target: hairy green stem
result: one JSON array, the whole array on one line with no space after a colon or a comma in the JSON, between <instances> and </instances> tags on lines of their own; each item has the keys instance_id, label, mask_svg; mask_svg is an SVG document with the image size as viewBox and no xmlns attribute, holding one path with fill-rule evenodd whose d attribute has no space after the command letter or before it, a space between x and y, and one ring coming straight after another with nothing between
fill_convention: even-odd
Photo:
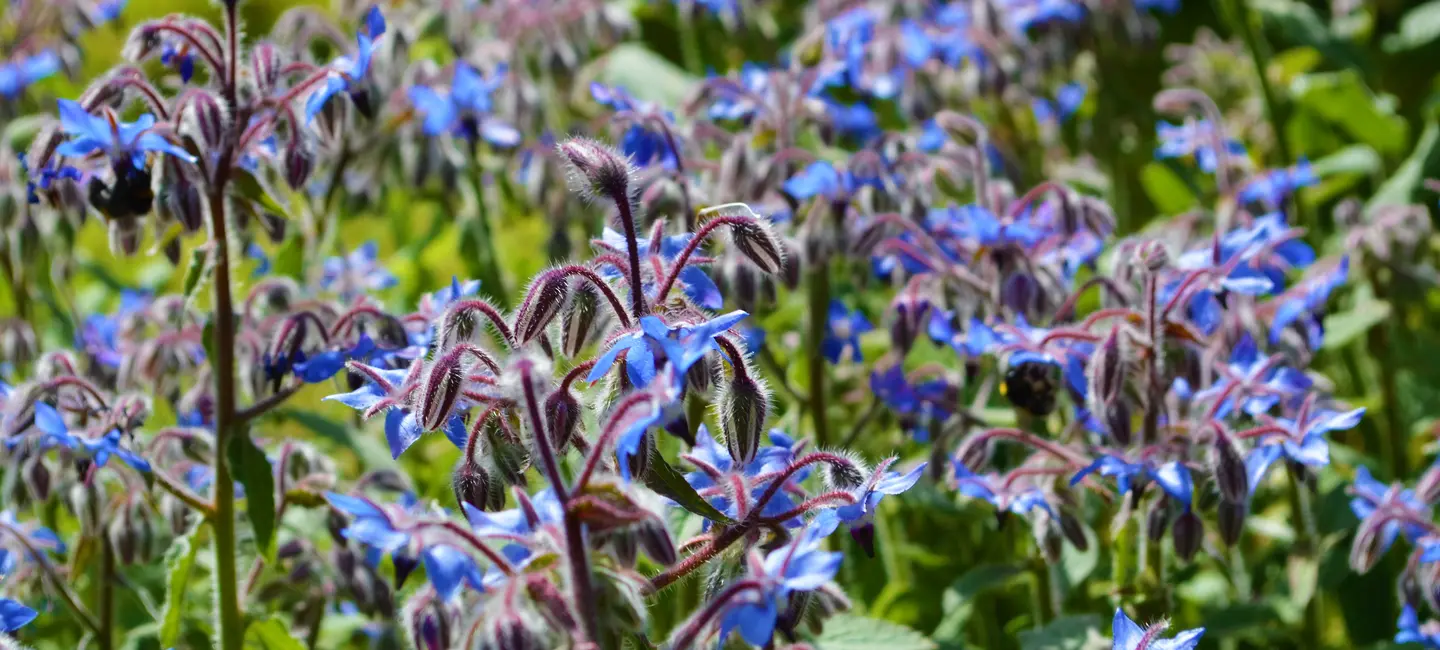
<instances>
[{"instance_id":1,"label":"hairy green stem","mask_svg":"<svg viewBox=\"0 0 1440 650\"><path fill-rule=\"evenodd\" d=\"M1293 552L1308 562L1318 562L1318 540L1315 518L1311 507L1309 491L1300 478L1292 471L1290 475L1289 497L1292 514L1292 522L1295 527L1296 534ZM1316 585L1305 607L1302 634L1302 647L1319 648L1323 647L1323 633L1324 622L1320 590Z\"/></svg>"},{"instance_id":2,"label":"hairy green stem","mask_svg":"<svg viewBox=\"0 0 1440 650\"><path fill-rule=\"evenodd\" d=\"M97 636L97 644L100 650L111 650L114 646L115 635L114 596L115 551L107 537L102 534L97 537L102 549L98 578L98 599L97 616L100 630Z\"/></svg>"},{"instance_id":3,"label":"hairy green stem","mask_svg":"<svg viewBox=\"0 0 1440 650\"><path fill-rule=\"evenodd\" d=\"M469 147L469 166L467 176L470 181L476 203L476 213L473 218L466 220L463 236L471 236L475 245L475 260L467 256L465 261L470 273L480 280L485 290L502 308L509 307L510 294L500 264L494 238L496 230L492 221L487 199L488 193L485 181L485 171L483 167L478 144L472 143Z\"/></svg>"}]
</instances>

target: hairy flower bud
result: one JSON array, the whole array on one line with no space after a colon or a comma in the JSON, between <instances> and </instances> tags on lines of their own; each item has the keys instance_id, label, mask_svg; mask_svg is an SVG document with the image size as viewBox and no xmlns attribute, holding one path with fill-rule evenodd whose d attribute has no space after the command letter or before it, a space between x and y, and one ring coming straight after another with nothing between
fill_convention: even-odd
<instances>
[{"instance_id":1,"label":"hairy flower bud","mask_svg":"<svg viewBox=\"0 0 1440 650\"><path fill-rule=\"evenodd\" d=\"M601 296L594 286L586 282L577 284L570 292L561 319L561 351L564 356L577 359L599 330L599 325L602 313L600 309Z\"/></svg>"},{"instance_id":2,"label":"hairy flower bud","mask_svg":"<svg viewBox=\"0 0 1440 650\"><path fill-rule=\"evenodd\" d=\"M261 96L269 96L274 89L279 79L282 61L279 49L273 43L261 42L251 47L251 70L253 79L257 86Z\"/></svg>"},{"instance_id":3,"label":"hairy flower bud","mask_svg":"<svg viewBox=\"0 0 1440 650\"><path fill-rule=\"evenodd\" d=\"M1059 514L1057 523L1060 530L1064 536L1076 550L1083 552L1088 551L1089 545L1083 524L1067 509L1062 509Z\"/></svg>"},{"instance_id":4,"label":"hairy flower bud","mask_svg":"<svg viewBox=\"0 0 1440 650\"><path fill-rule=\"evenodd\" d=\"M135 562L139 553L140 537L136 524L134 511L128 507L122 509L112 517L107 528L107 539L109 543L121 562L128 565Z\"/></svg>"},{"instance_id":5,"label":"hairy flower bud","mask_svg":"<svg viewBox=\"0 0 1440 650\"><path fill-rule=\"evenodd\" d=\"M530 287L515 319L514 334L518 346L528 343L543 333L548 325L560 312L566 303L569 292L570 281L566 276L556 271L548 271L537 276Z\"/></svg>"},{"instance_id":6,"label":"hairy flower bud","mask_svg":"<svg viewBox=\"0 0 1440 650\"><path fill-rule=\"evenodd\" d=\"M45 463L42 455L35 454L24 461L22 466L25 478L25 484L31 496L37 501L48 501L51 489L51 474Z\"/></svg>"},{"instance_id":7,"label":"hairy flower bud","mask_svg":"<svg viewBox=\"0 0 1440 650\"><path fill-rule=\"evenodd\" d=\"M859 487L865 483L870 471L860 459L854 455L842 452L831 452L836 454L839 458L823 464L822 477L827 488L833 490L851 490Z\"/></svg>"},{"instance_id":8,"label":"hairy flower bud","mask_svg":"<svg viewBox=\"0 0 1440 650\"><path fill-rule=\"evenodd\" d=\"M1170 523L1168 499L1162 498L1155 503L1148 512L1146 520L1146 533L1151 541L1158 541L1163 538Z\"/></svg>"},{"instance_id":9,"label":"hairy flower bud","mask_svg":"<svg viewBox=\"0 0 1440 650\"><path fill-rule=\"evenodd\" d=\"M1230 437L1220 432L1215 440L1215 478L1223 499L1233 503L1243 503L1248 499L1249 493L1248 477L1244 460Z\"/></svg>"},{"instance_id":10,"label":"hairy flower bud","mask_svg":"<svg viewBox=\"0 0 1440 650\"><path fill-rule=\"evenodd\" d=\"M446 354L435 360L428 372L423 385L419 407L420 423L424 431L434 431L444 426L451 416L462 392L465 376L460 349Z\"/></svg>"},{"instance_id":11,"label":"hairy flower bud","mask_svg":"<svg viewBox=\"0 0 1440 650\"><path fill-rule=\"evenodd\" d=\"M569 389L555 390L545 399L546 430L557 453L563 453L574 439L580 421L581 403Z\"/></svg>"},{"instance_id":12,"label":"hairy flower bud","mask_svg":"<svg viewBox=\"0 0 1440 650\"><path fill-rule=\"evenodd\" d=\"M1423 503L1434 503L1440 500L1440 462L1434 462L1422 475L1415 486L1415 494Z\"/></svg>"},{"instance_id":13,"label":"hairy flower bud","mask_svg":"<svg viewBox=\"0 0 1440 650\"><path fill-rule=\"evenodd\" d=\"M405 607L403 613L407 621L408 631L417 650L450 650L453 635L451 619L446 613L444 604L437 598L425 599L420 607Z\"/></svg>"},{"instance_id":14,"label":"hairy flower bud","mask_svg":"<svg viewBox=\"0 0 1440 650\"><path fill-rule=\"evenodd\" d=\"M785 250L776 236L768 221L757 216L742 224L731 225L730 234L735 247L754 265L768 274L779 274L785 267Z\"/></svg>"},{"instance_id":15,"label":"hairy flower bud","mask_svg":"<svg viewBox=\"0 0 1440 650\"><path fill-rule=\"evenodd\" d=\"M497 511L504 508L505 498L503 487L498 481L494 481L487 470L471 460L462 459L452 474L452 487L458 506L463 508L464 503L482 511Z\"/></svg>"},{"instance_id":16,"label":"hairy flower bud","mask_svg":"<svg viewBox=\"0 0 1440 650\"><path fill-rule=\"evenodd\" d=\"M287 184L292 190L299 191L304 188L314 167L313 157L301 139L294 139L284 150L284 177Z\"/></svg>"},{"instance_id":17,"label":"hairy flower bud","mask_svg":"<svg viewBox=\"0 0 1440 650\"><path fill-rule=\"evenodd\" d=\"M1248 509L1244 502L1236 503L1222 500L1217 507L1217 527L1223 540L1227 546L1232 546L1238 542L1243 532L1244 524Z\"/></svg>"},{"instance_id":18,"label":"hairy flower bud","mask_svg":"<svg viewBox=\"0 0 1440 650\"><path fill-rule=\"evenodd\" d=\"M568 164L571 189L585 198L600 196L617 201L629 201L629 184L633 169L628 159L613 148L596 141L583 138L572 138L557 145L557 150Z\"/></svg>"},{"instance_id":19,"label":"hairy flower bud","mask_svg":"<svg viewBox=\"0 0 1440 650\"><path fill-rule=\"evenodd\" d=\"M1172 531L1172 539L1176 554L1184 561L1189 562L1200 548L1204 535L1203 522L1193 511L1187 510L1176 519Z\"/></svg>"},{"instance_id":20,"label":"hairy flower bud","mask_svg":"<svg viewBox=\"0 0 1440 650\"><path fill-rule=\"evenodd\" d=\"M73 514L80 522L82 531L85 535L94 536L102 530L101 511L102 496L99 492L98 484L94 481L76 483L70 488L67 501Z\"/></svg>"},{"instance_id":21,"label":"hairy flower bud","mask_svg":"<svg viewBox=\"0 0 1440 650\"><path fill-rule=\"evenodd\" d=\"M1354 538L1349 558L1350 567L1355 572L1361 574L1368 573L1378 562L1386 547L1383 532L1385 522L1379 518L1374 518L1363 521Z\"/></svg>"},{"instance_id":22,"label":"hairy flower bud","mask_svg":"<svg viewBox=\"0 0 1440 650\"><path fill-rule=\"evenodd\" d=\"M479 639L478 650L547 650L552 647L540 621L535 620L537 617L514 606L500 607L485 619L483 632Z\"/></svg>"},{"instance_id":23,"label":"hairy flower bud","mask_svg":"<svg viewBox=\"0 0 1440 650\"><path fill-rule=\"evenodd\" d=\"M677 561L677 553L673 538L664 522L657 518L651 517L636 526L636 537L639 544L647 556L660 565L671 565Z\"/></svg>"},{"instance_id":24,"label":"hairy flower bud","mask_svg":"<svg viewBox=\"0 0 1440 650\"><path fill-rule=\"evenodd\" d=\"M721 426L729 455L740 466L745 466L754 459L759 447L768 413L768 392L760 380L755 379L748 373L738 373L728 384L718 400Z\"/></svg>"}]
</instances>

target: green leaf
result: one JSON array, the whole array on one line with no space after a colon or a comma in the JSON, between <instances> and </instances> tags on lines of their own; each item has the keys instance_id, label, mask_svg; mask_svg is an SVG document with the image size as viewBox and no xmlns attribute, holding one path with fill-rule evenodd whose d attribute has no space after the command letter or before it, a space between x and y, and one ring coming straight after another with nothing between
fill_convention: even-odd
<instances>
[{"instance_id":1,"label":"green leaf","mask_svg":"<svg viewBox=\"0 0 1440 650\"><path fill-rule=\"evenodd\" d=\"M202 330L202 344L206 354L206 358L212 360L216 358L216 341L215 322L213 318L206 322Z\"/></svg>"},{"instance_id":2,"label":"green leaf","mask_svg":"<svg viewBox=\"0 0 1440 650\"><path fill-rule=\"evenodd\" d=\"M1389 302L1376 298L1367 283L1356 290L1355 305L1349 310L1327 315L1324 321L1325 336L1322 345L1322 349L1330 350L1342 348L1390 317L1393 308Z\"/></svg>"},{"instance_id":3,"label":"green leaf","mask_svg":"<svg viewBox=\"0 0 1440 650\"><path fill-rule=\"evenodd\" d=\"M957 641L963 639L963 628L974 611L974 601L983 593L1008 586L1026 575L1026 571L1017 565L985 564L969 570L951 585L943 594L942 609L946 614L932 634L933 638L949 641Z\"/></svg>"},{"instance_id":4,"label":"green leaf","mask_svg":"<svg viewBox=\"0 0 1440 650\"><path fill-rule=\"evenodd\" d=\"M1381 205L1399 205L1410 204L1416 200L1424 179L1440 176L1440 127L1433 119L1427 125L1411 154L1405 161L1376 192L1366 204L1367 212Z\"/></svg>"},{"instance_id":5,"label":"green leaf","mask_svg":"<svg viewBox=\"0 0 1440 650\"><path fill-rule=\"evenodd\" d=\"M1392 54L1423 47L1440 39L1440 0L1432 1L1416 7L1407 12L1401 19L1397 32L1389 35L1383 41L1383 51Z\"/></svg>"},{"instance_id":6,"label":"green leaf","mask_svg":"<svg viewBox=\"0 0 1440 650\"><path fill-rule=\"evenodd\" d=\"M1177 174L1164 164L1149 162L1142 168L1140 180L1145 192L1162 214L1170 215L1179 214L1195 205L1195 195Z\"/></svg>"},{"instance_id":7,"label":"green leaf","mask_svg":"<svg viewBox=\"0 0 1440 650\"><path fill-rule=\"evenodd\" d=\"M243 646L245 650L305 650L305 645L290 635L281 621L273 617L252 622L246 629Z\"/></svg>"},{"instance_id":8,"label":"green leaf","mask_svg":"<svg viewBox=\"0 0 1440 650\"><path fill-rule=\"evenodd\" d=\"M206 524L202 520L186 535L175 540L166 553L167 581L166 600L161 616L159 632L159 644L163 647L173 647L178 642L181 631L181 621L184 611L184 601L191 572L194 566L197 554L201 546L201 536Z\"/></svg>"},{"instance_id":9,"label":"green leaf","mask_svg":"<svg viewBox=\"0 0 1440 650\"><path fill-rule=\"evenodd\" d=\"M668 108L677 108L700 82L696 78L641 44L627 43L614 48L603 58L591 65L600 67L595 78L605 84L624 87L638 99L654 102Z\"/></svg>"},{"instance_id":10,"label":"green leaf","mask_svg":"<svg viewBox=\"0 0 1440 650\"><path fill-rule=\"evenodd\" d=\"M187 301L193 296L202 279L207 274L208 246L198 246L191 251L190 260L184 277L183 294Z\"/></svg>"},{"instance_id":11,"label":"green leaf","mask_svg":"<svg viewBox=\"0 0 1440 650\"><path fill-rule=\"evenodd\" d=\"M1257 0L1251 4L1261 16L1266 25L1279 31L1282 40L1291 44L1311 47L1319 51L1332 62L1346 68L1368 71L1368 63L1361 55L1356 47L1331 31L1312 7L1297 0Z\"/></svg>"},{"instance_id":12,"label":"green leaf","mask_svg":"<svg viewBox=\"0 0 1440 650\"><path fill-rule=\"evenodd\" d=\"M1312 169L1317 176L1322 177L1340 174L1371 175L1379 172L1382 167L1382 161L1378 153L1371 147L1361 144L1355 144L1344 148L1313 162Z\"/></svg>"},{"instance_id":13,"label":"green leaf","mask_svg":"<svg viewBox=\"0 0 1440 650\"><path fill-rule=\"evenodd\" d=\"M297 280L303 280L303 264L304 252L301 237L290 237L279 247L273 258L273 270L275 275L290 277Z\"/></svg>"},{"instance_id":14,"label":"green leaf","mask_svg":"<svg viewBox=\"0 0 1440 650\"><path fill-rule=\"evenodd\" d=\"M656 454L652 459L644 480L647 487L677 503L687 510L710 520L728 524L735 522L702 498L685 480L683 476L660 455Z\"/></svg>"},{"instance_id":15,"label":"green leaf","mask_svg":"<svg viewBox=\"0 0 1440 650\"><path fill-rule=\"evenodd\" d=\"M814 640L813 645L823 650L931 650L938 647L936 643L913 629L892 622L853 615L843 614L826 620L822 634Z\"/></svg>"},{"instance_id":16,"label":"green leaf","mask_svg":"<svg viewBox=\"0 0 1440 650\"><path fill-rule=\"evenodd\" d=\"M235 432L229 445L228 458L232 472L245 489L246 511L254 531L256 547L272 563L275 557L273 539L276 523L274 484L272 467L263 450L257 446L248 431Z\"/></svg>"},{"instance_id":17,"label":"green leaf","mask_svg":"<svg viewBox=\"0 0 1440 650\"><path fill-rule=\"evenodd\" d=\"M1291 91L1300 105L1337 125L1351 136L1383 153L1396 154L1402 151L1407 141L1407 126L1404 118L1396 114L1392 99L1375 97L1355 70L1300 75L1291 83Z\"/></svg>"},{"instance_id":18,"label":"green leaf","mask_svg":"<svg viewBox=\"0 0 1440 650\"><path fill-rule=\"evenodd\" d=\"M341 446L348 448L355 448L355 442L350 434L349 427L341 423L312 412L295 409L279 409L275 414L285 420L292 420L315 433Z\"/></svg>"},{"instance_id":19,"label":"green leaf","mask_svg":"<svg viewBox=\"0 0 1440 650\"><path fill-rule=\"evenodd\" d=\"M1022 631L1018 634L1021 650L1085 650L1109 647L1109 642L1101 640L1100 630L1102 621L1100 617L1092 615L1061 617L1038 629Z\"/></svg>"},{"instance_id":20,"label":"green leaf","mask_svg":"<svg viewBox=\"0 0 1440 650\"><path fill-rule=\"evenodd\" d=\"M288 206L278 198L272 188L265 181L242 169L237 168L232 176L232 186L240 196L247 198L258 204L262 208L279 216L284 217L290 214Z\"/></svg>"}]
</instances>

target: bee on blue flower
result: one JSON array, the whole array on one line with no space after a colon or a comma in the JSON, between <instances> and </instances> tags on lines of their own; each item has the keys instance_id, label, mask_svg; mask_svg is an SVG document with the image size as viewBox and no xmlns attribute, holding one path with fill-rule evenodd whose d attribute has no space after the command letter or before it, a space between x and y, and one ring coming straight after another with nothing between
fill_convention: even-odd
<instances>
[{"instance_id":1,"label":"bee on blue flower","mask_svg":"<svg viewBox=\"0 0 1440 650\"><path fill-rule=\"evenodd\" d=\"M418 112L423 116L422 129L429 136L454 135L471 142L479 138L497 147L510 148L520 144L521 136L517 129L493 116L492 94L501 87L508 70L504 64L497 67L487 79L465 62L456 63L450 88L444 92L425 86L415 86L409 89L409 97Z\"/></svg>"},{"instance_id":2,"label":"bee on blue flower","mask_svg":"<svg viewBox=\"0 0 1440 650\"><path fill-rule=\"evenodd\" d=\"M197 159L183 148L165 137L157 128L155 117L145 113L131 123L120 122L113 110L105 109L101 115L93 115L77 102L64 99L59 101L61 131L71 138L58 146L55 153L78 159L101 153L108 160L114 179L108 186L98 178L91 176L88 189L89 203L111 220L125 220L149 214L155 199L146 158L149 152L168 155L193 164Z\"/></svg>"}]
</instances>

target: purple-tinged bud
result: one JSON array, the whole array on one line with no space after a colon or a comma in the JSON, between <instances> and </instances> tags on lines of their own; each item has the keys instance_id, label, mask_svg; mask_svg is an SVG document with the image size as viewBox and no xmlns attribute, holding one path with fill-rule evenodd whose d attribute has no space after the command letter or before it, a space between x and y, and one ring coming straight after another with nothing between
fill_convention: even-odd
<instances>
[{"instance_id":1,"label":"purple-tinged bud","mask_svg":"<svg viewBox=\"0 0 1440 650\"><path fill-rule=\"evenodd\" d=\"M1149 272L1154 273L1164 269L1169 265L1169 253L1163 242L1156 240L1148 240L1141 244L1135 251L1135 262Z\"/></svg>"},{"instance_id":2,"label":"purple-tinged bud","mask_svg":"<svg viewBox=\"0 0 1440 650\"><path fill-rule=\"evenodd\" d=\"M517 345L526 344L543 334L546 328L566 304L570 285L568 278L562 273L551 271L538 275L528 290L524 301L515 319L514 330Z\"/></svg>"},{"instance_id":3,"label":"purple-tinged bud","mask_svg":"<svg viewBox=\"0 0 1440 650\"><path fill-rule=\"evenodd\" d=\"M1087 380L1090 403L1088 407L1095 413L1103 413L1120 399L1125 379L1125 365L1119 339L1119 327L1112 329L1097 347L1088 366L1089 374Z\"/></svg>"},{"instance_id":4,"label":"purple-tinged bud","mask_svg":"<svg viewBox=\"0 0 1440 650\"><path fill-rule=\"evenodd\" d=\"M304 188L314 167L313 157L301 139L292 139L290 144L284 150L284 176L287 184L292 190L299 191Z\"/></svg>"},{"instance_id":5,"label":"purple-tinged bud","mask_svg":"<svg viewBox=\"0 0 1440 650\"><path fill-rule=\"evenodd\" d=\"M677 551L672 537L667 527L657 518L652 517L638 525L635 529L637 540L647 556L660 565L673 565L677 560Z\"/></svg>"},{"instance_id":6,"label":"purple-tinged bud","mask_svg":"<svg viewBox=\"0 0 1440 650\"><path fill-rule=\"evenodd\" d=\"M490 473L476 463L461 459L452 476L452 486L457 502L457 506L463 508L464 503L482 511L496 511L504 508L505 495L501 484L491 478Z\"/></svg>"},{"instance_id":7,"label":"purple-tinged bud","mask_svg":"<svg viewBox=\"0 0 1440 650\"><path fill-rule=\"evenodd\" d=\"M43 502L49 499L51 488L51 474L44 462L43 455L35 454L26 460L23 466L26 486L31 496L37 501Z\"/></svg>"},{"instance_id":8,"label":"purple-tinged bud","mask_svg":"<svg viewBox=\"0 0 1440 650\"><path fill-rule=\"evenodd\" d=\"M205 91L193 91L190 95L192 110L187 113L190 120L189 125L198 136L199 143L207 150L214 150L220 148L229 131L229 114L222 99L212 93Z\"/></svg>"},{"instance_id":9,"label":"purple-tinged bud","mask_svg":"<svg viewBox=\"0 0 1440 650\"><path fill-rule=\"evenodd\" d=\"M574 439L578 426L582 407L573 393L567 389L560 389L550 394L545 401L546 428L552 444L557 453L563 453Z\"/></svg>"},{"instance_id":10,"label":"purple-tinged bud","mask_svg":"<svg viewBox=\"0 0 1440 650\"><path fill-rule=\"evenodd\" d=\"M729 455L741 467L750 463L757 454L769 410L769 394L762 382L749 373L737 373L727 385L717 401L720 415L719 419Z\"/></svg>"},{"instance_id":11,"label":"purple-tinged bud","mask_svg":"<svg viewBox=\"0 0 1440 650\"><path fill-rule=\"evenodd\" d=\"M461 354L458 350L443 355L434 361L426 376L423 386L419 406L420 423L424 431L433 431L442 428L452 415L461 395L465 379L464 367L461 362Z\"/></svg>"},{"instance_id":12,"label":"purple-tinged bud","mask_svg":"<svg viewBox=\"0 0 1440 650\"><path fill-rule=\"evenodd\" d=\"M276 552L277 559L284 560L292 559L300 557L307 549L305 542L299 539L292 539L278 546Z\"/></svg>"},{"instance_id":13,"label":"purple-tinged bud","mask_svg":"<svg viewBox=\"0 0 1440 650\"><path fill-rule=\"evenodd\" d=\"M107 528L107 538L109 543L121 562L127 565L132 564L136 561L139 550L139 539L132 509L127 507L121 509L117 516L113 516Z\"/></svg>"},{"instance_id":14,"label":"purple-tinged bud","mask_svg":"<svg viewBox=\"0 0 1440 650\"><path fill-rule=\"evenodd\" d=\"M875 528L872 522L866 521L858 525L853 525L849 527L849 533L852 538L861 548L868 558L875 558Z\"/></svg>"},{"instance_id":15,"label":"purple-tinged bud","mask_svg":"<svg viewBox=\"0 0 1440 650\"><path fill-rule=\"evenodd\" d=\"M548 650L553 647L544 633L539 621L530 620L534 617L512 606L499 608L486 619L484 634L480 647L490 650Z\"/></svg>"},{"instance_id":16,"label":"purple-tinged bud","mask_svg":"<svg viewBox=\"0 0 1440 650\"><path fill-rule=\"evenodd\" d=\"M928 323L931 305L929 301L919 296L916 290L908 288L900 293L891 304L892 316L890 330L890 336L893 347L902 352L908 352Z\"/></svg>"},{"instance_id":17,"label":"purple-tinged bud","mask_svg":"<svg viewBox=\"0 0 1440 650\"><path fill-rule=\"evenodd\" d=\"M96 481L75 483L69 490L67 501L73 515L80 521L82 533L88 536L95 536L103 530L103 524L101 520L101 509L102 497L98 490Z\"/></svg>"},{"instance_id":18,"label":"purple-tinged bud","mask_svg":"<svg viewBox=\"0 0 1440 650\"><path fill-rule=\"evenodd\" d=\"M614 200L629 200L629 185L633 169L628 159L613 148L596 141L583 138L572 138L557 145L557 150L568 164L569 179L572 190L586 198L599 196Z\"/></svg>"},{"instance_id":19,"label":"purple-tinged bud","mask_svg":"<svg viewBox=\"0 0 1440 650\"><path fill-rule=\"evenodd\" d=\"M716 369L713 355L706 355L695 362L686 373L686 385L689 391L702 395L709 393L713 386Z\"/></svg>"},{"instance_id":20,"label":"purple-tinged bud","mask_svg":"<svg viewBox=\"0 0 1440 650\"><path fill-rule=\"evenodd\" d=\"M1062 509L1058 517L1058 527L1065 538L1077 550L1083 552L1088 551L1089 543L1083 525L1068 509Z\"/></svg>"},{"instance_id":21,"label":"purple-tinged bud","mask_svg":"<svg viewBox=\"0 0 1440 650\"><path fill-rule=\"evenodd\" d=\"M1355 573L1364 574L1369 572L1381 558L1386 548L1384 536L1382 532L1387 522L1380 518L1370 518L1362 522L1354 539L1349 557L1349 563L1351 568Z\"/></svg>"},{"instance_id":22,"label":"purple-tinged bud","mask_svg":"<svg viewBox=\"0 0 1440 650\"><path fill-rule=\"evenodd\" d=\"M827 490L852 490L864 484L869 477L870 469L855 455L842 452L831 452L839 456L834 461L823 463L821 475Z\"/></svg>"},{"instance_id":23,"label":"purple-tinged bud","mask_svg":"<svg viewBox=\"0 0 1440 650\"><path fill-rule=\"evenodd\" d=\"M525 585L527 594L538 607L542 616L546 618L555 628L570 630L575 629L576 625L567 599L558 587L545 575L532 573L527 575Z\"/></svg>"},{"instance_id":24,"label":"purple-tinged bud","mask_svg":"<svg viewBox=\"0 0 1440 650\"><path fill-rule=\"evenodd\" d=\"M793 291L798 288L803 278L805 261L799 255L794 253L798 248L799 244L792 239L786 239L781 242L786 253L784 257L784 264L780 276L786 288Z\"/></svg>"},{"instance_id":25,"label":"purple-tinged bud","mask_svg":"<svg viewBox=\"0 0 1440 650\"><path fill-rule=\"evenodd\" d=\"M1248 512L1248 508L1245 502L1236 503L1222 500L1217 507L1217 527L1222 539L1227 546L1232 546L1238 542L1243 532L1244 522Z\"/></svg>"},{"instance_id":26,"label":"purple-tinged bud","mask_svg":"<svg viewBox=\"0 0 1440 650\"><path fill-rule=\"evenodd\" d=\"M273 43L260 43L251 48L251 66L252 76L261 96L270 96L278 83L282 62L281 51Z\"/></svg>"},{"instance_id":27,"label":"purple-tinged bud","mask_svg":"<svg viewBox=\"0 0 1440 650\"><path fill-rule=\"evenodd\" d=\"M1234 503L1243 503L1248 499L1249 493L1248 477L1244 460L1230 437L1222 432L1217 434L1215 445L1215 466L1214 473L1219 490L1224 500Z\"/></svg>"},{"instance_id":28,"label":"purple-tinged bud","mask_svg":"<svg viewBox=\"0 0 1440 650\"><path fill-rule=\"evenodd\" d=\"M1189 562L1198 551L1203 540L1204 533L1203 522L1193 511L1187 510L1178 517L1174 524L1172 531L1172 539L1176 553L1184 562Z\"/></svg>"},{"instance_id":29,"label":"purple-tinged bud","mask_svg":"<svg viewBox=\"0 0 1440 650\"><path fill-rule=\"evenodd\" d=\"M1107 407L1103 413L1107 428L1114 440L1121 445L1129 445L1133 438L1133 418L1128 400L1120 399Z\"/></svg>"},{"instance_id":30,"label":"purple-tinged bud","mask_svg":"<svg viewBox=\"0 0 1440 650\"><path fill-rule=\"evenodd\" d=\"M982 472L988 466L993 454L994 445L993 441L988 439L977 443L969 441L963 442L956 456L958 462L971 472Z\"/></svg>"},{"instance_id":31,"label":"purple-tinged bud","mask_svg":"<svg viewBox=\"0 0 1440 650\"><path fill-rule=\"evenodd\" d=\"M633 569L638 561L639 549L638 541L632 530L618 529L605 534L604 536L607 540L613 556L618 564L628 569Z\"/></svg>"},{"instance_id":32,"label":"purple-tinged bud","mask_svg":"<svg viewBox=\"0 0 1440 650\"><path fill-rule=\"evenodd\" d=\"M774 233L768 221L756 215L751 221L731 226L730 233L735 247L752 263L758 268L768 274L779 274L784 270L786 251Z\"/></svg>"},{"instance_id":33,"label":"purple-tinged bud","mask_svg":"<svg viewBox=\"0 0 1440 650\"><path fill-rule=\"evenodd\" d=\"M423 603L420 607L406 607L403 612L406 617L411 638L418 650L449 650L452 646L452 624L444 610L444 604L436 598L422 599Z\"/></svg>"},{"instance_id":34,"label":"purple-tinged bud","mask_svg":"<svg viewBox=\"0 0 1440 650\"><path fill-rule=\"evenodd\" d=\"M1167 499L1161 498L1151 507L1146 519L1146 531L1148 538L1152 541L1162 540L1169 525L1170 521Z\"/></svg>"},{"instance_id":35,"label":"purple-tinged bud","mask_svg":"<svg viewBox=\"0 0 1440 650\"><path fill-rule=\"evenodd\" d=\"M561 318L561 353L569 358L578 358L600 329L599 325L602 313L600 307L601 296L596 288L587 282L576 284L569 293L569 297Z\"/></svg>"}]
</instances>

